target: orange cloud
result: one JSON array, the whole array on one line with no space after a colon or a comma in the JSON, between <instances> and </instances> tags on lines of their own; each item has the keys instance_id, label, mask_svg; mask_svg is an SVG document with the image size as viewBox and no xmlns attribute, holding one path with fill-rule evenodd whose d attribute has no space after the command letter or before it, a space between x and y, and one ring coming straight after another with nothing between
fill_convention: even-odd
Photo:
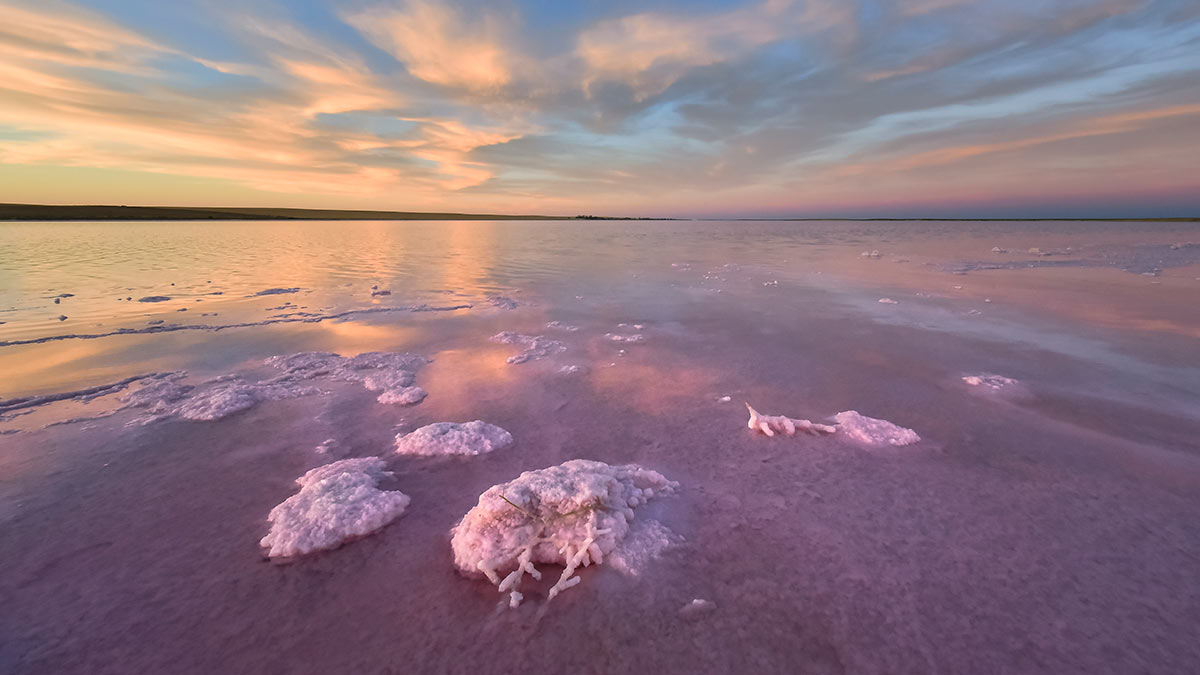
<instances>
[{"instance_id":1,"label":"orange cloud","mask_svg":"<svg viewBox=\"0 0 1200 675\"><path fill-rule=\"evenodd\" d=\"M510 82L512 78L510 51L501 43L501 21L494 14L486 14L478 21L468 22L461 14L446 6L432 2L408 2L403 9L375 8L346 16L346 20L377 46L392 54L416 78L436 84L478 91L493 90Z\"/></svg>"}]
</instances>

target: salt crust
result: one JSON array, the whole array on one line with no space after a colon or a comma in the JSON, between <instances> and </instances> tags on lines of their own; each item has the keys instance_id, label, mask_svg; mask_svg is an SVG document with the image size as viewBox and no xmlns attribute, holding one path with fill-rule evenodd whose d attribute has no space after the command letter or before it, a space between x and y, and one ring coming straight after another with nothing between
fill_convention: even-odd
<instances>
[{"instance_id":1,"label":"salt crust","mask_svg":"<svg viewBox=\"0 0 1200 675\"><path fill-rule=\"evenodd\" d=\"M465 423L454 423L446 422L430 424L409 433L397 435L395 439L396 453L401 454L430 456L447 455L480 455L510 445L513 441L511 434L500 427L478 420Z\"/></svg>"},{"instance_id":2,"label":"salt crust","mask_svg":"<svg viewBox=\"0 0 1200 675\"><path fill-rule=\"evenodd\" d=\"M149 416L135 422L143 424L164 418L177 417L190 420L217 420L252 407L262 401L294 398L322 393L319 389L308 385L309 381L322 378L362 383L369 390L382 392L377 399L382 403L414 404L425 398L425 390L411 386L415 378L414 371L430 361L421 356L407 353L369 352L350 357L324 352L304 352L290 355L270 357L264 363L283 372L276 377L254 383L244 381L237 375L225 375L205 382L198 386L180 382L187 374L182 371L159 377L152 382L128 394L122 399L128 408L145 408Z\"/></svg>"},{"instance_id":3,"label":"salt crust","mask_svg":"<svg viewBox=\"0 0 1200 675\"><path fill-rule=\"evenodd\" d=\"M514 344L523 348L522 352L511 356L506 359L507 364L515 365L534 360L538 360L564 351L567 347L560 341L551 339L544 336L535 336L519 334L511 331L504 331L491 337L489 341L505 344Z\"/></svg>"},{"instance_id":4,"label":"salt crust","mask_svg":"<svg viewBox=\"0 0 1200 675\"><path fill-rule=\"evenodd\" d=\"M509 602L514 608L523 600L518 587L526 572L536 580L542 578L534 563L564 565L561 575L549 592L549 599L580 582L580 577L573 576L578 568L620 557L634 519L634 509L656 497L674 493L678 484L651 470L635 465L611 466L601 462L577 459L544 469L525 472L512 481L490 487L450 533L456 569L468 576L486 576L503 593L510 593Z\"/></svg>"},{"instance_id":5,"label":"salt crust","mask_svg":"<svg viewBox=\"0 0 1200 675\"><path fill-rule=\"evenodd\" d=\"M384 461L376 457L340 460L311 470L295 481L301 486L300 491L272 509L268 517L271 527L269 532L260 542L269 557L289 557L336 548L348 540L374 533L402 515L411 499L400 491L382 491L377 488L378 481L393 474L384 470Z\"/></svg>"}]
</instances>

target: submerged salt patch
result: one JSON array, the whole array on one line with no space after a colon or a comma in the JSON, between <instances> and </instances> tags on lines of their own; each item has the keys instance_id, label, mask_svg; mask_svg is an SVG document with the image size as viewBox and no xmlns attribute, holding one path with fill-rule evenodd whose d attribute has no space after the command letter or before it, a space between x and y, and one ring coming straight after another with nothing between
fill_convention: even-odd
<instances>
[{"instance_id":1,"label":"submerged salt patch","mask_svg":"<svg viewBox=\"0 0 1200 675\"><path fill-rule=\"evenodd\" d=\"M963 376L961 379L967 384L974 387L981 387L985 389L994 391L1010 387L1017 384L1017 380L999 375L989 374L981 374L977 375Z\"/></svg>"},{"instance_id":2,"label":"submerged salt patch","mask_svg":"<svg viewBox=\"0 0 1200 675\"><path fill-rule=\"evenodd\" d=\"M303 352L285 356L277 356L267 359L266 363L284 372L274 381L290 381L314 379L320 377L361 383L367 390L383 392L376 398L380 403L410 405L420 402L428 394L419 387L411 386L415 379L415 371L430 362L424 357L410 353L390 352L367 352L351 357L344 357L330 352Z\"/></svg>"},{"instance_id":3,"label":"submerged salt patch","mask_svg":"<svg viewBox=\"0 0 1200 675\"><path fill-rule=\"evenodd\" d=\"M268 557L288 557L336 548L349 539L374 533L402 515L411 498L399 491L384 491L377 488L379 479L393 475L384 469L384 461L376 457L341 460L313 469L297 480L302 490L271 510L268 519L271 524L270 532L260 540L260 545L268 549Z\"/></svg>"},{"instance_id":4,"label":"submerged salt patch","mask_svg":"<svg viewBox=\"0 0 1200 675\"><path fill-rule=\"evenodd\" d=\"M479 420L465 423L452 423L446 422L430 424L409 433L397 435L395 441L396 453L404 454L434 456L439 455L477 455L487 453L510 445L513 441L511 434L502 428Z\"/></svg>"},{"instance_id":5,"label":"submerged salt patch","mask_svg":"<svg viewBox=\"0 0 1200 675\"><path fill-rule=\"evenodd\" d=\"M505 344L514 344L524 348L521 353L506 358L507 364L516 365L529 361L542 359L565 350L566 346L560 341L541 336L524 335L511 331L504 331L491 337L489 341Z\"/></svg>"},{"instance_id":6,"label":"submerged salt patch","mask_svg":"<svg viewBox=\"0 0 1200 675\"><path fill-rule=\"evenodd\" d=\"M769 437L773 437L777 431L790 436L795 434L797 430L804 431L814 435L829 434L836 432L836 427L813 422L809 420L799 419L776 415L764 415L758 412L746 403L749 414L749 419L747 425L749 429L760 432Z\"/></svg>"},{"instance_id":7,"label":"submerged salt patch","mask_svg":"<svg viewBox=\"0 0 1200 675\"><path fill-rule=\"evenodd\" d=\"M659 473L636 465L612 465L590 460L571 460L563 464L525 473L509 482L493 486L483 493L476 504L452 530L451 545L457 570L469 576L485 575L502 593L510 592L510 606L516 606L523 599L517 588L526 572L537 580L542 576L533 563L564 565L564 570L549 592L550 599L581 581L574 574L578 567L604 563L604 559L619 556L634 519L634 509L659 496L672 494L679 486Z\"/></svg>"},{"instance_id":8,"label":"submerged salt patch","mask_svg":"<svg viewBox=\"0 0 1200 675\"><path fill-rule=\"evenodd\" d=\"M871 445L889 445L902 446L915 443L921 440L918 434L914 431L894 424L888 421L864 416L855 411L851 410L841 412L834 416L839 434L864 444Z\"/></svg>"}]
</instances>

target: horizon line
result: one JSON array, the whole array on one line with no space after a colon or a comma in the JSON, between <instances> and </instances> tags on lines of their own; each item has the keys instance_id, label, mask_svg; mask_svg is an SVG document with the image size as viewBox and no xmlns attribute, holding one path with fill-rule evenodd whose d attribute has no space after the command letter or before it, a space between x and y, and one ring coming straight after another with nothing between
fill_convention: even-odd
<instances>
[{"instance_id":1,"label":"horizon line","mask_svg":"<svg viewBox=\"0 0 1200 675\"><path fill-rule=\"evenodd\" d=\"M778 222L827 221L933 221L950 222L961 221L994 222L1043 221L1152 222L1200 222L1198 215L1098 217L1078 216L1047 217L1037 216L1014 217L880 216L733 216L729 217L627 216L516 214L405 211L360 209L323 209L288 207L224 207L96 204L46 204L0 203L0 221L12 222L99 221L139 221L160 220L183 221L326 220L356 221L377 220L602 220Z\"/></svg>"}]
</instances>

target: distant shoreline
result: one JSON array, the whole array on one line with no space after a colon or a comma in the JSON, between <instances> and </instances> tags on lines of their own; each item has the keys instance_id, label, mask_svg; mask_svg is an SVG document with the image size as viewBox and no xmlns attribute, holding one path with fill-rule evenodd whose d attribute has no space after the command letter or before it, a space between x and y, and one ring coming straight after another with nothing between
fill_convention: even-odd
<instances>
[{"instance_id":1,"label":"distant shoreline","mask_svg":"<svg viewBox=\"0 0 1200 675\"><path fill-rule=\"evenodd\" d=\"M282 208L138 206L110 205L68 205L0 204L0 221L178 221L345 220L520 220L689 221L780 222L844 221L849 222L901 222L905 221L930 222L1200 222L1200 217L1056 218L966 218L926 217L897 218L885 217L851 218L780 217L746 218L613 217L588 215L567 216L451 213Z\"/></svg>"}]
</instances>

